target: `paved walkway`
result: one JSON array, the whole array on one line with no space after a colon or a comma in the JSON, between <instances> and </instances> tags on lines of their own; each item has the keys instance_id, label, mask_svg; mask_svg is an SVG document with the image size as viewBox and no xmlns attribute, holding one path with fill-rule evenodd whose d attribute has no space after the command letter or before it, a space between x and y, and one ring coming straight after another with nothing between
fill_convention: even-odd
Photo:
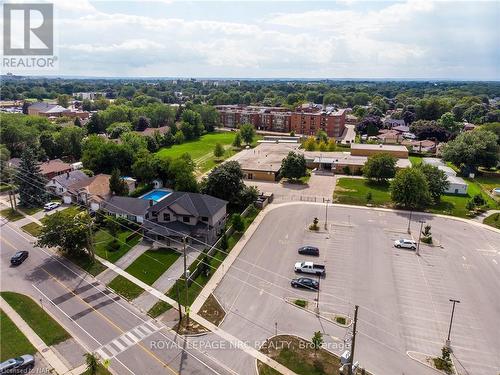
<instances>
[{"instance_id":1,"label":"paved walkway","mask_svg":"<svg viewBox=\"0 0 500 375\"><path fill-rule=\"evenodd\" d=\"M55 353L51 348L46 345L43 341L36 333L6 301L0 296L0 307L20 330L55 371L59 374L65 374L70 371L60 358Z\"/></svg>"},{"instance_id":2,"label":"paved walkway","mask_svg":"<svg viewBox=\"0 0 500 375\"><path fill-rule=\"evenodd\" d=\"M124 269L134 262L137 258L152 247L152 244L144 241L142 241L132 248L126 253L117 261L115 263L117 266Z\"/></svg>"},{"instance_id":3,"label":"paved walkway","mask_svg":"<svg viewBox=\"0 0 500 375\"><path fill-rule=\"evenodd\" d=\"M500 210L489 210L471 219L472 220L482 223L483 223L483 220L489 216L494 214L496 213L500 213Z\"/></svg>"},{"instance_id":4,"label":"paved walkway","mask_svg":"<svg viewBox=\"0 0 500 375\"><path fill-rule=\"evenodd\" d=\"M177 279L182 276L184 269L184 262L182 254L153 284L152 287L165 293L172 287ZM158 301L151 293L144 292L132 302L145 311L147 311ZM190 248L187 251L187 257L186 262L188 267L196 260L200 252Z\"/></svg>"}]
</instances>

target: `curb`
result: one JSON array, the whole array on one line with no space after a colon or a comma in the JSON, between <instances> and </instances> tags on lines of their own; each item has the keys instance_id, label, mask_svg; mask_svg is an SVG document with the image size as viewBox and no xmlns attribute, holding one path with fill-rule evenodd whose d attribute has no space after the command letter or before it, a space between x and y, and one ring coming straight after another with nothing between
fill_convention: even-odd
<instances>
[{"instance_id":1,"label":"curb","mask_svg":"<svg viewBox=\"0 0 500 375\"><path fill-rule=\"evenodd\" d=\"M346 328L350 327L353 323L351 318L344 316L347 319L345 320L350 322L349 324L343 325L321 314L319 314L319 318L322 319L326 320L342 328ZM290 301L289 301L288 297L285 297L284 300L285 302L313 315L318 316L318 314L313 311L310 310L302 307ZM339 314L331 313L336 316L340 316Z\"/></svg>"},{"instance_id":2,"label":"curb","mask_svg":"<svg viewBox=\"0 0 500 375\"><path fill-rule=\"evenodd\" d=\"M444 371L437 369L429 364L418 359L412 356L412 353L416 353L424 355L431 358L433 357L425 353L414 351L407 351L406 353L409 358L431 369L440 374L446 374ZM456 367L454 363L453 359L451 359L453 367L453 371L455 372L451 373L455 375L457 374Z\"/></svg>"}]
</instances>

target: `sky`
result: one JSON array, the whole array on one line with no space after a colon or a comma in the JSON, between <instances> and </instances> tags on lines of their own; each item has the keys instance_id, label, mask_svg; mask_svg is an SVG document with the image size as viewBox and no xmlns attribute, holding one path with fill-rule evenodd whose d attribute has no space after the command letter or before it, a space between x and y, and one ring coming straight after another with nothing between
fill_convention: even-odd
<instances>
[{"instance_id":1,"label":"sky","mask_svg":"<svg viewBox=\"0 0 500 375\"><path fill-rule=\"evenodd\" d=\"M450 1L412 0L395 2L387 1L241 1L114 1L54 0L56 33L56 52L59 57L58 75L82 76L177 77L300 78L379 78L483 80L500 80L500 1Z\"/></svg>"}]
</instances>

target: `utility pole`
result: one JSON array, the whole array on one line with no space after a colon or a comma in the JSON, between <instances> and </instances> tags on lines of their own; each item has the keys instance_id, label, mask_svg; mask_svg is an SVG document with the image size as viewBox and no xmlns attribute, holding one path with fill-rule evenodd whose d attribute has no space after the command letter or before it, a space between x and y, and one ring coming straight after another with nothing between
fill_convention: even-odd
<instances>
[{"instance_id":1,"label":"utility pole","mask_svg":"<svg viewBox=\"0 0 500 375\"><path fill-rule=\"evenodd\" d=\"M348 366L348 375L353 375L352 371L354 362L355 338L356 340L356 329L357 323L358 305L355 305L354 319L353 328L353 332L351 349L350 351L349 360L347 364Z\"/></svg>"},{"instance_id":2,"label":"utility pole","mask_svg":"<svg viewBox=\"0 0 500 375\"><path fill-rule=\"evenodd\" d=\"M451 343L450 339L452 324L454 315L455 305L456 303L460 303L461 302L459 300L451 299L448 300L453 303L451 316L448 334L445 345L449 350L451 347Z\"/></svg>"},{"instance_id":3,"label":"utility pole","mask_svg":"<svg viewBox=\"0 0 500 375\"><path fill-rule=\"evenodd\" d=\"M179 325L181 324L182 318L182 314L180 300L180 295L179 284L176 279L175 284L176 284L177 300L178 305L179 319Z\"/></svg>"},{"instance_id":4,"label":"utility pole","mask_svg":"<svg viewBox=\"0 0 500 375\"><path fill-rule=\"evenodd\" d=\"M407 231L409 235L411 232L410 226L411 222L412 214L413 210L411 208L409 218Z\"/></svg>"},{"instance_id":5,"label":"utility pole","mask_svg":"<svg viewBox=\"0 0 500 375\"><path fill-rule=\"evenodd\" d=\"M328 212L328 204L330 201L330 199L326 199L325 202L326 202L325 213L325 230L327 230Z\"/></svg>"},{"instance_id":6,"label":"utility pole","mask_svg":"<svg viewBox=\"0 0 500 375\"><path fill-rule=\"evenodd\" d=\"M188 284L188 278L189 278L187 269L186 254L186 238L184 235L183 240L183 250L184 270L185 290L186 298L185 302L186 314L186 325L189 326L189 310L188 301L189 297Z\"/></svg>"},{"instance_id":7,"label":"utility pole","mask_svg":"<svg viewBox=\"0 0 500 375\"><path fill-rule=\"evenodd\" d=\"M419 256L419 250L421 238L423 225L426 222L423 220L419 220L420 224L420 230L418 238L417 248L416 251L416 255Z\"/></svg>"},{"instance_id":8,"label":"utility pole","mask_svg":"<svg viewBox=\"0 0 500 375\"><path fill-rule=\"evenodd\" d=\"M318 316L319 314L319 307L320 291L320 284L321 276L322 275L318 274L318 281L317 298L317 303L316 310Z\"/></svg>"}]
</instances>

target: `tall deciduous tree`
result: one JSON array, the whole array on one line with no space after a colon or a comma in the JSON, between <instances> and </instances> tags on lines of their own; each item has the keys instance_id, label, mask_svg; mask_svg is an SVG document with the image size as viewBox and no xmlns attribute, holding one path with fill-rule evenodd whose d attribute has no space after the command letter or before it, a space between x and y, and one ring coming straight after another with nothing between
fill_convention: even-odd
<instances>
[{"instance_id":1,"label":"tall deciduous tree","mask_svg":"<svg viewBox=\"0 0 500 375\"><path fill-rule=\"evenodd\" d=\"M458 166L464 165L474 170L479 166L490 167L496 166L499 160L500 154L500 147L497 142L497 135L490 131L484 130L474 130L459 134L453 141L449 141L445 146L443 150L443 158L453 163Z\"/></svg>"},{"instance_id":2,"label":"tall deciduous tree","mask_svg":"<svg viewBox=\"0 0 500 375\"><path fill-rule=\"evenodd\" d=\"M41 173L40 165L37 159L35 148L29 147L24 150L21 159L20 164L16 173L16 182L19 189L20 205L26 207L39 207L46 203L49 199L45 189L46 180Z\"/></svg>"},{"instance_id":3,"label":"tall deciduous tree","mask_svg":"<svg viewBox=\"0 0 500 375\"><path fill-rule=\"evenodd\" d=\"M232 146L233 145L234 147L241 148L242 142L241 135L238 131L238 133L236 133Z\"/></svg>"},{"instance_id":4,"label":"tall deciduous tree","mask_svg":"<svg viewBox=\"0 0 500 375\"><path fill-rule=\"evenodd\" d=\"M240 132L242 140L248 145L252 143L254 139L256 133L254 127L250 124L244 124L240 126Z\"/></svg>"},{"instance_id":5,"label":"tall deciduous tree","mask_svg":"<svg viewBox=\"0 0 500 375\"><path fill-rule=\"evenodd\" d=\"M314 334L311 340L312 342L315 353L315 356L317 356L317 352L321 347L323 343L323 335L320 330L316 332L314 332Z\"/></svg>"},{"instance_id":6,"label":"tall deciduous tree","mask_svg":"<svg viewBox=\"0 0 500 375\"><path fill-rule=\"evenodd\" d=\"M381 153L369 157L363 168L363 172L364 176L371 180L375 180L379 182L384 182L388 179L394 177L396 172L396 165L397 159L389 154L385 153Z\"/></svg>"},{"instance_id":7,"label":"tall deciduous tree","mask_svg":"<svg viewBox=\"0 0 500 375\"><path fill-rule=\"evenodd\" d=\"M426 178L428 185L429 191L431 198L434 203L438 203L442 194L448 189L449 183L446 174L437 167L426 163L422 163L417 166L424 174Z\"/></svg>"},{"instance_id":8,"label":"tall deciduous tree","mask_svg":"<svg viewBox=\"0 0 500 375\"><path fill-rule=\"evenodd\" d=\"M230 203L237 204L239 200L239 197L244 188L243 175L240 165L237 161L228 161L217 167L212 170L202 184L202 192L206 194L210 195L229 201Z\"/></svg>"},{"instance_id":9,"label":"tall deciduous tree","mask_svg":"<svg viewBox=\"0 0 500 375\"><path fill-rule=\"evenodd\" d=\"M221 143L216 143L214 150L214 156L217 158L219 158L223 156L224 154L224 149Z\"/></svg>"},{"instance_id":10,"label":"tall deciduous tree","mask_svg":"<svg viewBox=\"0 0 500 375\"><path fill-rule=\"evenodd\" d=\"M124 196L128 194L128 187L125 181L121 178L119 170L115 168L112 172L109 182L110 191L115 194L119 196Z\"/></svg>"},{"instance_id":11,"label":"tall deciduous tree","mask_svg":"<svg viewBox=\"0 0 500 375\"><path fill-rule=\"evenodd\" d=\"M281 168L280 172L283 177L294 180L300 179L302 177L306 176L307 170L305 157L301 154L296 153L292 151L282 160Z\"/></svg>"},{"instance_id":12,"label":"tall deciduous tree","mask_svg":"<svg viewBox=\"0 0 500 375\"><path fill-rule=\"evenodd\" d=\"M391 182L391 199L398 205L409 209L413 209L426 206L431 200L428 183L424 174L419 168L405 168L397 172L394 178Z\"/></svg>"}]
</instances>

